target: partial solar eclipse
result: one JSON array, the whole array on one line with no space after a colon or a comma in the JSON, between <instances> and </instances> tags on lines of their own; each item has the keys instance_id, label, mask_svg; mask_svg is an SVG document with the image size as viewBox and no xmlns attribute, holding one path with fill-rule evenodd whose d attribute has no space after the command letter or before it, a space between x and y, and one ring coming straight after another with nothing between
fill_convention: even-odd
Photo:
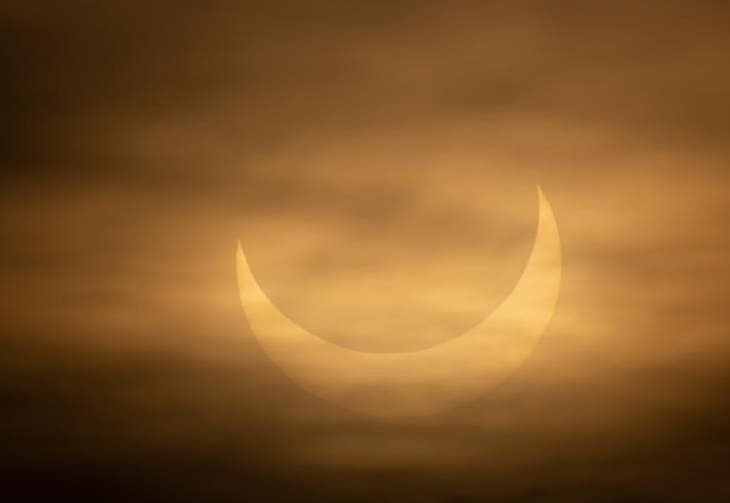
<instances>
[{"instance_id":1,"label":"partial solar eclipse","mask_svg":"<svg viewBox=\"0 0 730 503\"><path fill-rule=\"evenodd\" d=\"M539 210L537 231L533 248L521 277L508 297L480 323L462 335L423 350L397 353L370 353L352 350L326 341L302 328L282 314L261 289L252 272L239 241L237 253L237 266L240 300L253 333L270 359L299 386L317 396L350 410L378 416L418 416L436 413L480 396L517 370L531 352L550 321L558 298L562 270L560 237L552 209L542 190L538 187Z\"/></svg>"}]
</instances>

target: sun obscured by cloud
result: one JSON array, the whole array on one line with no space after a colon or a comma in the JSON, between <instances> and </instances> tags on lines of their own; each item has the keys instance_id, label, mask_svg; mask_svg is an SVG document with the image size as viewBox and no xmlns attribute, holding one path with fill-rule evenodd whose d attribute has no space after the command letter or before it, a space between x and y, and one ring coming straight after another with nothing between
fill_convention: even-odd
<instances>
[{"instance_id":1,"label":"sun obscured by cloud","mask_svg":"<svg viewBox=\"0 0 730 503\"><path fill-rule=\"evenodd\" d=\"M303 493L322 500L451 500L559 501L723 499L727 465L727 339L729 174L727 169L730 96L728 8L716 2L526 2L448 3L214 2L203 7L187 2L75 2L7 2L0 10L2 117L0 121L3 311L2 383L9 472L15 488L43 486L50 479L68 494L115 487L120 501L143 495L179 500L284 499ZM548 194L560 228L565 260L561 296L553 323L522 370L492 394L439 416L414 420L375 421L345 412L298 391L257 347L239 308L235 279L235 245L241 238L261 285L283 312L309 330L342 346L381 352L425 348L458 335L490 312L512 289L530 252L537 220L536 185Z\"/></svg>"}]
</instances>

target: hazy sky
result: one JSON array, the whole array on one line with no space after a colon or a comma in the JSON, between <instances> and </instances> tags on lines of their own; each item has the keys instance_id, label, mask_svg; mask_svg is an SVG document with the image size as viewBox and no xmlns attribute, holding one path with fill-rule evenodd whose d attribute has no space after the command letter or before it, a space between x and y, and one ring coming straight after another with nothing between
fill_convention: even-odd
<instances>
[{"instance_id":1,"label":"hazy sky","mask_svg":"<svg viewBox=\"0 0 730 503\"><path fill-rule=\"evenodd\" d=\"M561 501L721 501L730 497L725 478L730 466L730 352L730 268L727 264L730 206L730 7L711 1L521 2L45 2L9 0L0 7L0 203L3 221L0 378L3 486L20 502L48 495L109 501ZM526 364L498 389L447 413L425 418L380 420L346 411L299 390L258 347L239 306L235 272L235 245L240 238L262 287L282 311L308 330L345 347L379 353L423 349L461 334L495 308L516 282L530 253L537 221L536 185L540 185L553 206L563 245L562 290L554 320Z\"/></svg>"}]
</instances>

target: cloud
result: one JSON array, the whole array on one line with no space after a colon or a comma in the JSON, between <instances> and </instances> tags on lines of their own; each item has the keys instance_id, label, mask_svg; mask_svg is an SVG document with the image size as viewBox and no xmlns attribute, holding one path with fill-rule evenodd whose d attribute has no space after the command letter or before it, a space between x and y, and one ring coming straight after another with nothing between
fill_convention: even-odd
<instances>
[{"instance_id":1,"label":"cloud","mask_svg":"<svg viewBox=\"0 0 730 503\"><path fill-rule=\"evenodd\" d=\"M121 501L143 495L176 501L311 498L320 500L561 501L722 499L728 433L721 421L729 407L721 392L727 381L727 168L728 11L716 3L617 2L601 5L571 2L466 3L408 2L339 6L324 2L211 3L203 9L188 2L80 2L10 2L0 14L3 69L0 128L3 296L2 390L7 399L3 412L13 488L59 484L61 494L115 488ZM459 334L493 309L518 279L534 237L538 183L552 202L563 242L565 265L559 309L550 329L523 368L495 392L446 414L420 420L376 421L337 409L296 389L258 349L239 309L235 280L235 243L241 238L258 278L277 306L305 328L339 344L379 351L426 347Z\"/></svg>"}]
</instances>

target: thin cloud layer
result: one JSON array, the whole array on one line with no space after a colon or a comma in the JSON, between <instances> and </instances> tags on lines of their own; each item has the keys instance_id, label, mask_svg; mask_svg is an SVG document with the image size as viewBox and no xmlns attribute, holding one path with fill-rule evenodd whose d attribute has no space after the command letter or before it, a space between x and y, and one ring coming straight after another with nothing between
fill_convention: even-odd
<instances>
[{"instance_id":1,"label":"thin cloud layer","mask_svg":"<svg viewBox=\"0 0 730 503\"><path fill-rule=\"evenodd\" d=\"M28 499L50 491L83 500L112 492L112 499L334 501L690 501L727 498L728 401L723 391L728 380L728 200L728 9L718 3L616 2L604 5L570 2L339 4L324 2L215 2L203 8L188 2L78 2L11 2L0 10L3 68L0 137L3 296L2 408L10 488ZM415 419L378 420L350 413L298 390L258 347L239 306L235 274L235 245L241 239L261 286L283 312L306 329L344 347L380 352L422 349L458 336L488 314L508 295L524 268L536 231L538 184L553 205L563 243L564 267L560 300L552 323L526 363L496 390L441 415Z\"/></svg>"}]
</instances>

